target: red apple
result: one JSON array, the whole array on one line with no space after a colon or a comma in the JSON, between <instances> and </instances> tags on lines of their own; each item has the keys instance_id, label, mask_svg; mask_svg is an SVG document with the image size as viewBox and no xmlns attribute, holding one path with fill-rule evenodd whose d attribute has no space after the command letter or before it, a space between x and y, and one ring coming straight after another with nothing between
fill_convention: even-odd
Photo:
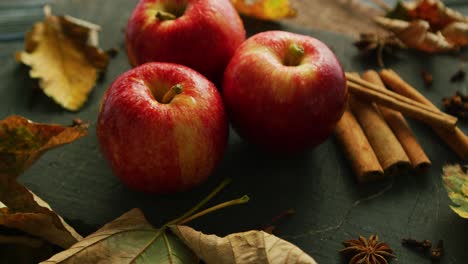
<instances>
[{"instance_id":1,"label":"red apple","mask_svg":"<svg viewBox=\"0 0 468 264\"><path fill-rule=\"evenodd\" d=\"M129 59L132 65L139 65L150 61L171 62L187 66L201 73L213 81L221 81L224 70L236 49L245 39L245 30L241 19L229 0L140 0L129 19L126 31L126 46Z\"/></svg>"},{"instance_id":2,"label":"red apple","mask_svg":"<svg viewBox=\"0 0 468 264\"><path fill-rule=\"evenodd\" d=\"M119 76L110 86L103 97L99 111L97 130L98 140L104 156L109 162L114 173L130 188L151 193L170 193L186 190L206 179L213 171L222 158L228 140L228 123L221 97L215 86L202 75L187 67L170 63L147 63L126 72Z\"/></svg>"},{"instance_id":3,"label":"red apple","mask_svg":"<svg viewBox=\"0 0 468 264\"><path fill-rule=\"evenodd\" d=\"M271 151L295 153L319 144L325 140L331 133L344 110L347 98L347 89L344 73L341 66L334 53L322 42L312 37L281 31L268 31L253 36L244 42L235 53L225 71L223 83L223 97L225 105L234 127L240 136L253 143Z\"/></svg>"}]
</instances>

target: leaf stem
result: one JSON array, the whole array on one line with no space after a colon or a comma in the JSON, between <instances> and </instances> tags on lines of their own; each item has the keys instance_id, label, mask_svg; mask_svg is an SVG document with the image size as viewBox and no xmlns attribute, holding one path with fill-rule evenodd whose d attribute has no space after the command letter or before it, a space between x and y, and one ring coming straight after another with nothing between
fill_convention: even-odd
<instances>
[{"instance_id":1,"label":"leaf stem","mask_svg":"<svg viewBox=\"0 0 468 264\"><path fill-rule=\"evenodd\" d=\"M155 15L155 17L159 20L163 21L168 20L173 20L177 18L175 15L169 12L164 11L160 10L158 10Z\"/></svg>"},{"instance_id":2,"label":"leaf stem","mask_svg":"<svg viewBox=\"0 0 468 264\"><path fill-rule=\"evenodd\" d=\"M249 201L250 198L246 195L245 195L240 198L228 201L214 206L192 215L180 221L174 224L181 225L185 224L197 218L205 215L214 211L216 211L220 209L235 205L243 204Z\"/></svg>"},{"instance_id":3,"label":"leaf stem","mask_svg":"<svg viewBox=\"0 0 468 264\"><path fill-rule=\"evenodd\" d=\"M181 216L165 224L165 226L176 224L191 216L192 215L202 207L210 200L222 190L226 186L231 182L231 179L227 178L228 179L223 180L214 190L201 201L196 205L184 214Z\"/></svg>"}]
</instances>

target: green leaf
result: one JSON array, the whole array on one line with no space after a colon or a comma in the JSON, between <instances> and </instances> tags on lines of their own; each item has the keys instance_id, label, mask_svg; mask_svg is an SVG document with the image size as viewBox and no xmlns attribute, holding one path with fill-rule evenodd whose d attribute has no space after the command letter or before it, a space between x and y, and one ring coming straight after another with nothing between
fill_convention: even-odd
<instances>
[{"instance_id":1,"label":"green leaf","mask_svg":"<svg viewBox=\"0 0 468 264\"><path fill-rule=\"evenodd\" d=\"M392 10L388 11L385 17L394 19L398 19L407 21L410 20L409 11L402 1L398 1L394 8Z\"/></svg>"},{"instance_id":2,"label":"green leaf","mask_svg":"<svg viewBox=\"0 0 468 264\"><path fill-rule=\"evenodd\" d=\"M454 206L450 206L452 210L460 216L464 218L468 218L468 177L467 168L462 166L458 164L459 165L448 165L444 166L443 171L443 181L449 197L455 205Z\"/></svg>"},{"instance_id":3,"label":"green leaf","mask_svg":"<svg viewBox=\"0 0 468 264\"><path fill-rule=\"evenodd\" d=\"M173 234L165 226L160 229L155 228L149 224L142 213L140 209L133 209L77 243L67 250L55 255L48 260L40 263L111 263L115 264L122 263L162 263L183 264L198 263L198 257Z\"/></svg>"},{"instance_id":4,"label":"green leaf","mask_svg":"<svg viewBox=\"0 0 468 264\"><path fill-rule=\"evenodd\" d=\"M87 134L88 125L80 122L76 122L71 126L68 127L54 124L41 124L32 122L20 116L10 116L3 120L0 120L0 177L4 176L15 177L19 175L36 161L42 154L51 149L71 142Z\"/></svg>"}]
</instances>

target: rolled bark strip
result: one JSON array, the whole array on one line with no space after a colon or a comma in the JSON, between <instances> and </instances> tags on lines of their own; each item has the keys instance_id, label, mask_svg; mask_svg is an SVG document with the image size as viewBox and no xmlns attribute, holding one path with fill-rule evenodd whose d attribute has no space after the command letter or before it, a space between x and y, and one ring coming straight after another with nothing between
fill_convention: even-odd
<instances>
[{"instance_id":1,"label":"rolled bark strip","mask_svg":"<svg viewBox=\"0 0 468 264\"><path fill-rule=\"evenodd\" d=\"M387 69L379 72L380 76L385 84L389 86L393 90L397 93L417 101L426 105L432 108L432 109L440 111L436 106L416 89L403 80L397 73L392 70ZM443 140L444 140L449 147L463 160L468 159L468 138L461 129L457 127L453 130L448 130L442 129L438 127L433 127L434 132Z\"/></svg>"},{"instance_id":2,"label":"rolled bark strip","mask_svg":"<svg viewBox=\"0 0 468 264\"><path fill-rule=\"evenodd\" d=\"M403 148L391 129L381 115L376 109L374 104L370 102L361 100L351 94L350 99L350 107L366 136L378 159L381 166L387 176L393 176L407 171L410 167L410 161Z\"/></svg>"},{"instance_id":3,"label":"rolled bark strip","mask_svg":"<svg viewBox=\"0 0 468 264\"><path fill-rule=\"evenodd\" d=\"M457 123L458 119L455 117L434 109L421 103L389 90L381 90L378 86L356 77L348 73L346 75L349 91L359 97L366 100L375 102L401 112L404 114L433 126L440 127L449 130L453 130Z\"/></svg>"},{"instance_id":4,"label":"rolled bark strip","mask_svg":"<svg viewBox=\"0 0 468 264\"><path fill-rule=\"evenodd\" d=\"M420 145L412 132L410 127L401 113L383 106L377 106L377 108L380 112L387 123L399 141L408 156L412 166L416 171L422 171L427 169L431 164L430 160ZM383 89L386 89L384 84L380 78L377 72L372 70L368 70L361 75L363 79L377 85Z\"/></svg>"},{"instance_id":5,"label":"rolled bark strip","mask_svg":"<svg viewBox=\"0 0 468 264\"><path fill-rule=\"evenodd\" d=\"M350 163L357 178L358 182L363 183L376 180L383 178L384 174L383 170L371 146L358 122L349 109L346 109L341 119L337 124L334 133L337 139L340 143L344 151L346 156Z\"/></svg>"}]
</instances>

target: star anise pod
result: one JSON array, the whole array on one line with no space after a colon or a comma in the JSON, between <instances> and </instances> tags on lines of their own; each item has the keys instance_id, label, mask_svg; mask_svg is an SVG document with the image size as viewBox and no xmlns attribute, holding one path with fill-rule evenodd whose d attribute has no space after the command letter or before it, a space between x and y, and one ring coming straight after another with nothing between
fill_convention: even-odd
<instances>
[{"instance_id":1,"label":"star anise pod","mask_svg":"<svg viewBox=\"0 0 468 264\"><path fill-rule=\"evenodd\" d=\"M391 54L397 49L402 49L406 47L396 36L392 35L388 35L383 37L376 34L370 33L361 33L359 40L353 43L360 51L366 53L370 54L372 53L376 53L378 63L380 67L384 67L383 58L383 52Z\"/></svg>"},{"instance_id":2,"label":"star anise pod","mask_svg":"<svg viewBox=\"0 0 468 264\"><path fill-rule=\"evenodd\" d=\"M388 264L391 259L396 257L393 255L393 251L387 244L378 241L378 236L372 235L367 239L360 235L358 239L347 240L342 243L346 247L339 251L349 258L349 264Z\"/></svg>"}]
</instances>

